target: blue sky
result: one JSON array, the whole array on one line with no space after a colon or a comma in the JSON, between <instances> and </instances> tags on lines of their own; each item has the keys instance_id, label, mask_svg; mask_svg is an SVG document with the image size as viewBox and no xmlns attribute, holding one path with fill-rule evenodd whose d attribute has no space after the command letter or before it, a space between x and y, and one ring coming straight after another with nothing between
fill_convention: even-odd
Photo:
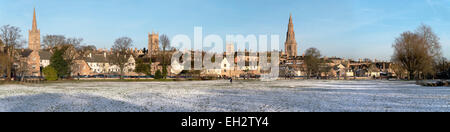
<instances>
[{"instance_id":1,"label":"blue sky","mask_svg":"<svg viewBox=\"0 0 450 132\"><path fill-rule=\"evenodd\" d=\"M401 32L415 29L422 23L430 25L441 38L442 48L445 57L450 58L450 0L0 0L0 25L10 24L21 28L25 40L28 36L27 32L31 27L33 7L36 7L38 18L38 26L41 31L41 35L54 34L60 34L69 37L79 37L84 38L86 44L95 45L99 48L110 48L116 38L124 36L132 37L135 47L140 48L147 47L147 34L153 30L162 34L166 34L170 37L179 34L193 35L194 26L202 26L204 35L217 34L225 38L225 34L279 34L281 38L280 43L284 43L290 13L293 14L296 36L299 46L299 54L303 54L306 48L316 47L326 56L336 56L348 58L369 58L385 60L389 60L392 53L392 45Z\"/></svg>"}]
</instances>

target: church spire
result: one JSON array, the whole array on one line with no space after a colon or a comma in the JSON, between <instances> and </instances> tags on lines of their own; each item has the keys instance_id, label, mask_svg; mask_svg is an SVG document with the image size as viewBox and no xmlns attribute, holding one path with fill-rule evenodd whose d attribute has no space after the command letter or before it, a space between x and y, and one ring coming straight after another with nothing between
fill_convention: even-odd
<instances>
[{"instance_id":1,"label":"church spire","mask_svg":"<svg viewBox=\"0 0 450 132\"><path fill-rule=\"evenodd\" d=\"M37 31L38 30L37 27L36 12L35 8L34 7L33 20L32 29L33 31Z\"/></svg>"},{"instance_id":2,"label":"church spire","mask_svg":"<svg viewBox=\"0 0 450 132\"><path fill-rule=\"evenodd\" d=\"M288 25L288 29L286 37L285 50L285 52L288 56L293 57L297 56L297 43L295 37L294 26L292 16L292 14L290 14L289 24Z\"/></svg>"},{"instance_id":3,"label":"church spire","mask_svg":"<svg viewBox=\"0 0 450 132\"><path fill-rule=\"evenodd\" d=\"M294 24L293 23L292 14L290 14L290 17L288 27L288 34L294 35L293 34L294 32ZM293 38L294 40L295 38L295 36L293 36ZM288 37L292 37L292 36L290 36Z\"/></svg>"},{"instance_id":4,"label":"church spire","mask_svg":"<svg viewBox=\"0 0 450 132\"><path fill-rule=\"evenodd\" d=\"M295 37L294 26L292 17L292 13L290 16L288 27L287 38L287 43L292 44L296 43Z\"/></svg>"},{"instance_id":5,"label":"church spire","mask_svg":"<svg viewBox=\"0 0 450 132\"><path fill-rule=\"evenodd\" d=\"M29 49L39 51L40 47L40 31L37 27L36 10L34 9L33 15L33 19L32 28L33 29L29 30L29 42L28 40L29 45Z\"/></svg>"}]
</instances>

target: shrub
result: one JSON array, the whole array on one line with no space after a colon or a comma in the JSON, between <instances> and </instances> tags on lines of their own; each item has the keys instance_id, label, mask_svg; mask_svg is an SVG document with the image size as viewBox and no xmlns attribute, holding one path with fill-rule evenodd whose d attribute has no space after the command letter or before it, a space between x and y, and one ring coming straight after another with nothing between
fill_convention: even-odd
<instances>
[{"instance_id":1,"label":"shrub","mask_svg":"<svg viewBox=\"0 0 450 132\"><path fill-rule=\"evenodd\" d=\"M167 66L163 66L162 77L162 78L166 78L168 74Z\"/></svg>"},{"instance_id":2,"label":"shrub","mask_svg":"<svg viewBox=\"0 0 450 132\"><path fill-rule=\"evenodd\" d=\"M162 74L160 70L157 70L155 74L155 79L162 79L163 78Z\"/></svg>"},{"instance_id":3,"label":"shrub","mask_svg":"<svg viewBox=\"0 0 450 132\"><path fill-rule=\"evenodd\" d=\"M54 81L58 79L57 72L53 67L49 66L48 66L44 68L43 71L44 76L47 81Z\"/></svg>"}]
</instances>

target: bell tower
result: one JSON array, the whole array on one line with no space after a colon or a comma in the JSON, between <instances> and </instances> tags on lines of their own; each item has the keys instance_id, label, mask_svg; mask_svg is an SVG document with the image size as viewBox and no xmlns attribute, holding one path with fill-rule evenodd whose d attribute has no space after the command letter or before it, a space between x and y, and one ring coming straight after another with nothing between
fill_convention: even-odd
<instances>
[{"instance_id":1,"label":"bell tower","mask_svg":"<svg viewBox=\"0 0 450 132\"><path fill-rule=\"evenodd\" d=\"M34 8L33 20L32 24L32 28L29 32L29 39L28 44L29 42L29 47L28 47L29 49L39 51L40 47L40 31L37 27L36 12Z\"/></svg>"},{"instance_id":2,"label":"bell tower","mask_svg":"<svg viewBox=\"0 0 450 132\"><path fill-rule=\"evenodd\" d=\"M150 54L154 54L158 52L159 50L159 33L152 32L151 35L149 32L148 39L148 53Z\"/></svg>"}]
</instances>

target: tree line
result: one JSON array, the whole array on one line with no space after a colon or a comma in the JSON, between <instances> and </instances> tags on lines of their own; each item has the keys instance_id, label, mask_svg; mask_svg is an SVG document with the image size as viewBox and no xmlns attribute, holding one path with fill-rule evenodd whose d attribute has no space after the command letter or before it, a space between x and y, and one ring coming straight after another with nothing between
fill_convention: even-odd
<instances>
[{"instance_id":1,"label":"tree line","mask_svg":"<svg viewBox=\"0 0 450 132\"><path fill-rule=\"evenodd\" d=\"M401 33L392 46L394 50L392 58L392 64L390 67L396 74L398 78L412 80L442 78L450 78L450 70L449 61L442 55L440 39L430 26L422 24L414 31L408 31ZM63 35L44 35L42 43L42 49L51 51L52 54L49 67L43 70L43 75L49 75L54 81L54 78L70 78L70 74L73 70L72 66L76 58L85 56L90 53L96 51L96 47L92 45L85 45L82 38L67 38ZM21 52L19 51L26 42L22 37L20 28L14 26L7 25L0 27L0 45L2 51L0 53L0 75L6 75L6 80L11 80L12 70L21 71L13 68L13 64ZM122 37L115 40L112 50L112 54L109 59L109 63L118 66L120 70L120 76L122 80L128 58L132 54L126 51L133 46L133 40L128 37ZM310 48L305 51L304 62L306 69L307 77L319 76L323 73L328 74L332 67L326 64L319 50L315 48ZM168 62L166 62L167 50L170 50L170 39L165 35L161 35L160 41L162 52L159 57L163 58L161 62L163 69L155 71L155 78L166 78L168 74ZM136 63L135 72L151 75L151 67L152 59L146 62L141 58L137 58ZM369 72L377 69L373 65L369 65ZM342 64L347 68L349 64L345 62ZM21 66L26 68L26 65Z\"/></svg>"},{"instance_id":2,"label":"tree line","mask_svg":"<svg viewBox=\"0 0 450 132\"><path fill-rule=\"evenodd\" d=\"M395 43L391 46L395 49L391 59L392 63L389 68L393 70L398 79L416 80L425 79L450 79L450 63L442 54L440 42L440 39L430 26L422 24L414 32L410 31L403 32L400 37L396 38ZM323 59L319 50L315 48L310 48L306 50L303 60L305 68L306 76L309 80L312 76L321 77L321 73L328 74L332 67L326 65L327 61ZM352 69L355 73L355 67L349 67L350 62L346 61L341 64L345 67L344 71ZM374 64L370 64L367 69L369 73L378 71ZM347 78L345 73L343 77Z\"/></svg>"},{"instance_id":3,"label":"tree line","mask_svg":"<svg viewBox=\"0 0 450 132\"><path fill-rule=\"evenodd\" d=\"M51 52L50 65L42 69L42 73L46 78L48 80L54 80L67 78L71 78L71 74L74 69L73 65L74 65L76 59L87 56L90 53L97 51L96 46L83 44L83 38L67 38L63 35L46 35L42 37L41 49ZM21 49L26 42L21 34L20 28L14 26L7 25L0 27L0 47L2 47L0 53L0 75L6 75L6 80L9 81L12 79L12 71L19 71L13 67L15 61L19 60ZM116 39L112 47L111 55L109 56L108 60L111 65L117 65L120 70L120 78L123 79L124 71L128 58L132 56L128 51L133 45L133 40L128 37L121 37ZM151 75L151 58L149 63L144 63L142 59L137 59L135 72L139 73L143 73L147 75ZM167 55L166 51L170 48L170 41L167 35L162 35L160 43L163 51L160 57L165 58ZM166 58L162 61L163 71L157 71L156 76L163 78L167 77L168 74ZM24 69L28 69L27 65L19 65Z\"/></svg>"}]
</instances>

